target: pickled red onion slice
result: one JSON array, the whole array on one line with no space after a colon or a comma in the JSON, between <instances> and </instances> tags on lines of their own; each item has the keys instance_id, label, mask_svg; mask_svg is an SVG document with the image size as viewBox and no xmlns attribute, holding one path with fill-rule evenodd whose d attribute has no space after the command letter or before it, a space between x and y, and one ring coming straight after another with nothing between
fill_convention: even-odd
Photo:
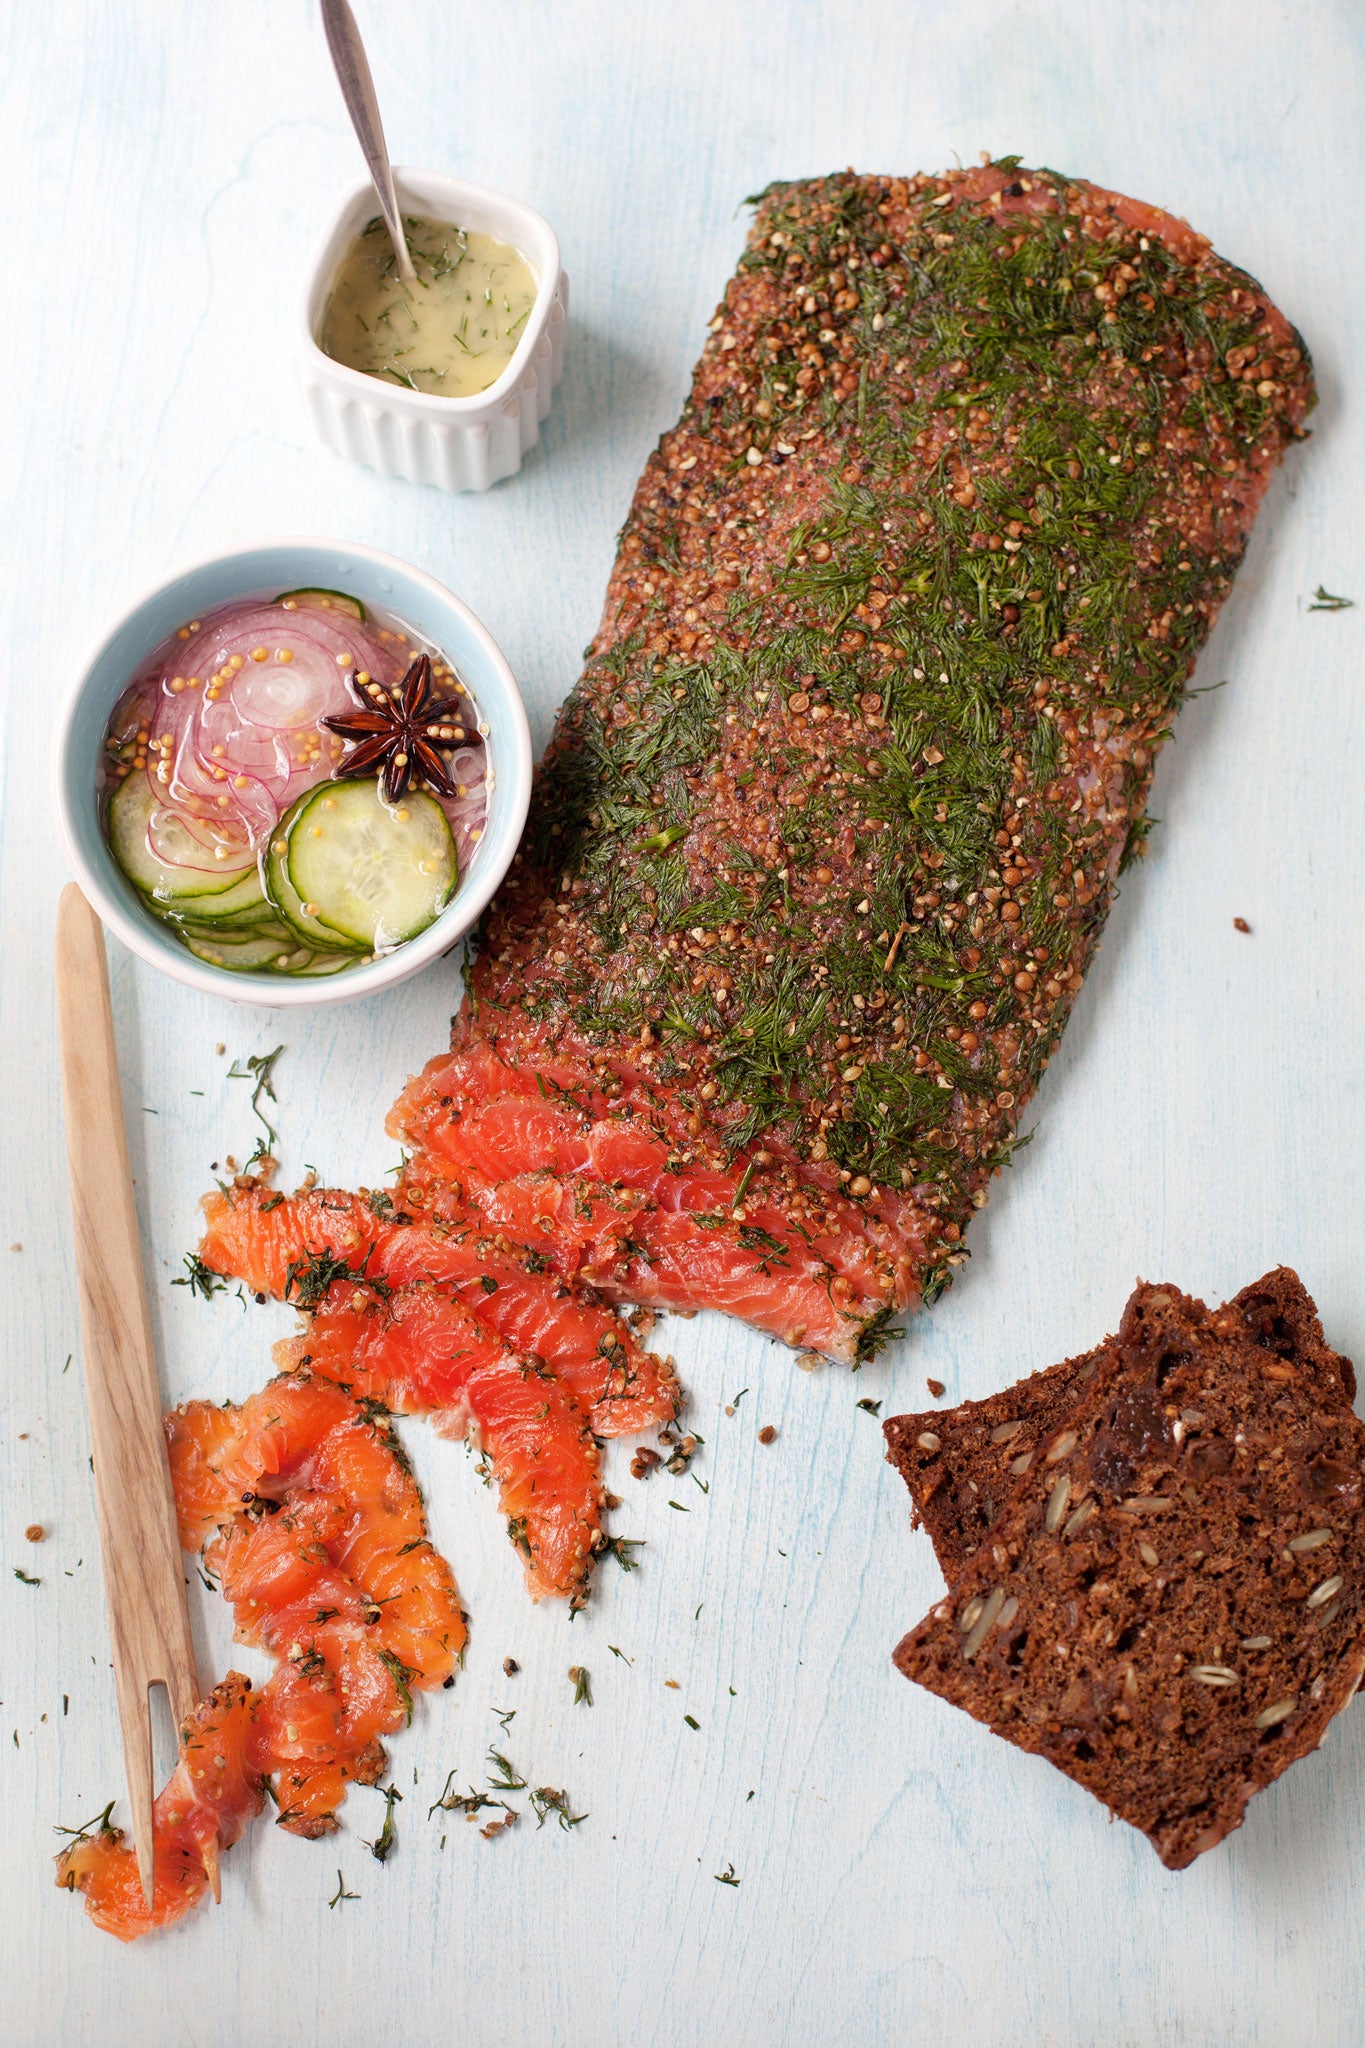
<instances>
[{"instance_id":1,"label":"pickled red onion slice","mask_svg":"<svg viewBox=\"0 0 1365 2048\"><path fill-rule=\"evenodd\" d=\"M205 617L201 628L167 643L122 698L110 723L111 753L126 760L129 743L147 751L146 772L157 804L148 839L159 859L192 877L203 871L229 878L247 871L280 818L302 792L344 769L348 751L322 721L356 711L363 702L362 672L390 690L401 681L415 650L412 640L345 613L246 598ZM486 748L473 736L446 757L457 796L440 800L452 827L460 870L468 864L486 824L490 779ZM479 714L458 682L434 715L468 730Z\"/></svg>"}]
</instances>

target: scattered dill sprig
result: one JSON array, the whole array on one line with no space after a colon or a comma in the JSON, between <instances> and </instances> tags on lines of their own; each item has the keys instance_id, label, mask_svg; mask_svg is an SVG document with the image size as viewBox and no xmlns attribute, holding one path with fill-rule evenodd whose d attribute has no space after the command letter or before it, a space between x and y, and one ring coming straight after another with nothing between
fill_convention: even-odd
<instances>
[{"instance_id":1,"label":"scattered dill sprig","mask_svg":"<svg viewBox=\"0 0 1365 2048\"><path fill-rule=\"evenodd\" d=\"M328 1902L329 1909L333 1909L341 1902L351 1900L357 1900L360 1895L346 1888L342 1872L338 1866L337 1873L337 1889Z\"/></svg>"},{"instance_id":2,"label":"scattered dill sprig","mask_svg":"<svg viewBox=\"0 0 1365 2048\"><path fill-rule=\"evenodd\" d=\"M504 1754L491 1748L488 1752L488 1761L492 1767L487 1781L494 1789L513 1791L526 1789L527 1782Z\"/></svg>"},{"instance_id":3,"label":"scattered dill sprig","mask_svg":"<svg viewBox=\"0 0 1365 2048\"><path fill-rule=\"evenodd\" d=\"M278 1134L261 1107L263 1097L273 1103L277 1100L274 1087L274 1070L277 1060L285 1049L282 1043L268 1053L253 1055L237 1061L228 1069L227 1078L252 1080L251 1108L263 1127L267 1147L272 1151L277 1142Z\"/></svg>"},{"instance_id":4,"label":"scattered dill sprig","mask_svg":"<svg viewBox=\"0 0 1365 2048\"><path fill-rule=\"evenodd\" d=\"M172 1279L171 1286L187 1286L193 1294L207 1301L213 1299L217 1294L229 1291L232 1284L229 1279L207 1266L196 1251L184 1255L185 1273ZM245 1297L238 1288L238 1292L245 1308Z\"/></svg>"},{"instance_id":5,"label":"scattered dill sprig","mask_svg":"<svg viewBox=\"0 0 1365 2048\"><path fill-rule=\"evenodd\" d=\"M728 1862L724 1872L714 1873L715 1881L734 1888L739 1888L742 1881L735 1873L733 1862Z\"/></svg>"},{"instance_id":6,"label":"scattered dill sprig","mask_svg":"<svg viewBox=\"0 0 1365 2048\"><path fill-rule=\"evenodd\" d=\"M284 1299L302 1309L311 1311L321 1305L333 1283L346 1282L368 1291L386 1306L392 1297L393 1289L388 1281L378 1274L372 1276L366 1271L375 1247L371 1244L357 1267L325 1248L290 1262L286 1270Z\"/></svg>"},{"instance_id":7,"label":"scattered dill sprig","mask_svg":"<svg viewBox=\"0 0 1365 2048\"><path fill-rule=\"evenodd\" d=\"M74 1829L60 1824L54 1824L54 1831L70 1838L73 1843L89 1839L93 1833L116 1834L121 1832L114 1828L110 1820L115 1801L111 1799L102 1812Z\"/></svg>"},{"instance_id":8,"label":"scattered dill sprig","mask_svg":"<svg viewBox=\"0 0 1365 2048\"><path fill-rule=\"evenodd\" d=\"M537 1828L541 1828L552 1811L556 1814L561 1830L568 1831L579 1825L589 1817L587 1813L573 1814L567 1793L544 1785L531 1792L529 1803L537 1818Z\"/></svg>"},{"instance_id":9,"label":"scattered dill sprig","mask_svg":"<svg viewBox=\"0 0 1365 2048\"><path fill-rule=\"evenodd\" d=\"M401 1803L403 1794L393 1785L380 1789L385 1800L385 1817L379 1834L374 1841L367 1843L374 1858L382 1864L387 1861L396 1845L396 1836L393 1819L393 1808L396 1803Z\"/></svg>"},{"instance_id":10,"label":"scattered dill sprig","mask_svg":"<svg viewBox=\"0 0 1365 2048\"><path fill-rule=\"evenodd\" d=\"M1330 593L1319 583L1314 594L1314 599L1308 606L1308 611L1338 611L1354 607L1354 599Z\"/></svg>"},{"instance_id":11,"label":"scattered dill sprig","mask_svg":"<svg viewBox=\"0 0 1365 2048\"><path fill-rule=\"evenodd\" d=\"M582 1704L593 1705L589 1673L585 1666L575 1665L569 1668L568 1677L574 1687L574 1704Z\"/></svg>"},{"instance_id":12,"label":"scattered dill sprig","mask_svg":"<svg viewBox=\"0 0 1365 2048\"><path fill-rule=\"evenodd\" d=\"M411 1683L413 1674L396 1654L381 1647L377 1654L388 1669L404 1711L406 1724L411 1725L414 1707Z\"/></svg>"},{"instance_id":13,"label":"scattered dill sprig","mask_svg":"<svg viewBox=\"0 0 1365 2048\"><path fill-rule=\"evenodd\" d=\"M505 1801L492 1797L487 1793L474 1790L462 1794L453 1790L454 1770L448 1773L442 1794L428 1809L428 1820L437 1810L449 1812L457 1811L472 1819L480 1811L496 1808L505 1811L512 1811Z\"/></svg>"}]
</instances>

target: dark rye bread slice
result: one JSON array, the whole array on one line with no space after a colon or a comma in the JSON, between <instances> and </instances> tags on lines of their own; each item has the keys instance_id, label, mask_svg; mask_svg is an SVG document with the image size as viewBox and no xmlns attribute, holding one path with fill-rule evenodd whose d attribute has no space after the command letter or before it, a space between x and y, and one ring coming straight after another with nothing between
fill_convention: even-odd
<instances>
[{"instance_id":1,"label":"dark rye bread slice","mask_svg":"<svg viewBox=\"0 0 1365 2048\"><path fill-rule=\"evenodd\" d=\"M1142 1288L1132 1297L1117 1336L1056 1434L1039 1439L1039 1455L946 1598L899 1644L894 1661L904 1673L1027 1750L1045 1756L1149 1837L1167 1867L1179 1870L1241 1823L1247 1800L1313 1747L1357 1688L1365 1661L1365 1429L1345 1403L1300 1370L1274 1376L1236 1308L1210 1312L1172 1289Z\"/></svg>"},{"instance_id":2,"label":"dark rye bread slice","mask_svg":"<svg viewBox=\"0 0 1365 2048\"><path fill-rule=\"evenodd\" d=\"M1056 1431L1067 1408L1110 1354L1113 1338L1090 1352L1044 1369L985 1400L964 1403L951 1410L890 1417L884 1424L889 1460L899 1470L911 1493L916 1523L926 1526L945 1577L951 1585L968 1557L976 1551L1021 1474L1028 1470L1040 1439ZM1307 1380L1327 1405L1354 1403L1356 1384L1352 1364L1327 1346L1313 1300L1292 1268L1279 1267L1240 1291L1226 1307L1240 1313L1252 1341L1274 1359L1259 1362L1259 1370L1273 1374L1286 1367Z\"/></svg>"}]
</instances>

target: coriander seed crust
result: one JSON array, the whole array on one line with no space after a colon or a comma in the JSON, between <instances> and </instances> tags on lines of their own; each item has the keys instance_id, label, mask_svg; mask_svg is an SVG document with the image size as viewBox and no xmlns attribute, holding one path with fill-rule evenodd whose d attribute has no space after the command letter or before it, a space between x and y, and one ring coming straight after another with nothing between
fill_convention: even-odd
<instances>
[{"instance_id":1,"label":"coriander seed crust","mask_svg":"<svg viewBox=\"0 0 1365 2048\"><path fill-rule=\"evenodd\" d=\"M1303 343L1256 285L1183 223L1131 200L1012 161L908 179L844 175L771 187L761 198L741 265L714 320L682 418L649 460L622 534L604 617L540 771L524 846L486 921L462 1032L486 1036L514 1064L549 1043L590 1061L667 1132L684 1160L725 1168L762 1152L747 1193L808 1237L862 1238L875 1273L848 1311L867 1326L944 1288L1076 998L1125 861L1143 849L1151 770L1240 556L1267 479L1314 400Z\"/></svg>"}]
</instances>

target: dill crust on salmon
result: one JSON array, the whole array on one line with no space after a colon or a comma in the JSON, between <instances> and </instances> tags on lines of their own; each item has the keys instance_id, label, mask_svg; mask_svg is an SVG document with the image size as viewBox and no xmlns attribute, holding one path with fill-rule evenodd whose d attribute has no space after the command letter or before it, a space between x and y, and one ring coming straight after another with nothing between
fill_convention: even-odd
<instances>
[{"instance_id":1,"label":"dill crust on salmon","mask_svg":"<svg viewBox=\"0 0 1365 2048\"><path fill-rule=\"evenodd\" d=\"M540 769L523 848L488 914L450 1057L431 1063L419 1115L401 1102L392 1127L425 1146L487 1101L460 1063L478 1047L594 1129L607 1117L654 1134L668 1171L723 1177L701 1216L652 1192L610 1244L581 1247L585 1278L621 1298L698 1308L717 1298L707 1274L689 1282L686 1256L652 1280L652 1242L663 1228L768 1279L753 1322L838 1357L867 1356L895 1313L941 1293L1068 1017L1127 859L1143 848L1152 767L1241 555L1267 480L1314 400L1304 343L1256 284L1184 223L1143 203L1010 160L913 179L843 175L769 187L708 337L681 420L649 459L621 536L602 621ZM529 1155L500 1172L449 1168L494 1222L501 1183L550 1165ZM588 1162L567 1175L588 1203L603 1192ZM815 1270L798 1288L783 1253Z\"/></svg>"}]
</instances>

